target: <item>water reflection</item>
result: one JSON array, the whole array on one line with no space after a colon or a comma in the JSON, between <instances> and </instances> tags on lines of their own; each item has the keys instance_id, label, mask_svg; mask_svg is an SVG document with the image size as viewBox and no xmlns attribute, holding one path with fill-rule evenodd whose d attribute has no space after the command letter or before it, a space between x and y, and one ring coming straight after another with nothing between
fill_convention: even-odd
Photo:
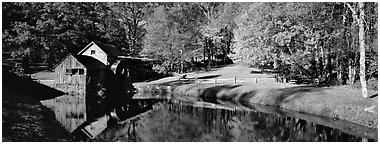
<instances>
[{"instance_id":1,"label":"water reflection","mask_svg":"<svg viewBox=\"0 0 380 144\"><path fill-rule=\"evenodd\" d=\"M274 113L265 113L252 110L239 110L204 102L184 102L173 100L144 99L132 99L124 102L124 105L106 106L111 108L111 112L99 111L95 109L97 106L85 101L83 96L66 95L49 100L41 102L54 111L57 119L65 128L76 136L78 141L147 141L151 142L170 141L244 141L318 141L361 141L365 140L374 141L378 139L369 139L354 135L348 134L340 130L324 126L311 121L307 121L297 118Z\"/></svg>"},{"instance_id":2,"label":"water reflection","mask_svg":"<svg viewBox=\"0 0 380 144\"><path fill-rule=\"evenodd\" d=\"M191 104L185 103L175 103L168 101L155 103L152 110L145 114L108 128L99 135L95 140L98 141L184 141L188 142L195 141L281 141L363 141L362 137L355 136L347 134L337 129L333 129L322 125L300 119L279 115L263 113L255 111L237 111L224 109L205 107L195 107ZM375 141L373 138L368 141Z\"/></svg>"},{"instance_id":3,"label":"water reflection","mask_svg":"<svg viewBox=\"0 0 380 144\"><path fill-rule=\"evenodd\" d=\"M124 105L106 105L103 103L98 103L94 100L90 101L90 99L86 100L85 95L64 95L59 97L52 99L41 101L42 104L54 111L56 118L69 132L74 134L80 139L85 139L86 137L93 138L99 134L106 128L116 123L135 116L139 114L147 111L152 109L152 104L156 101L152 100L124 100L120 99L119 103L124 103Z\"/></svg>"}]
</instances>

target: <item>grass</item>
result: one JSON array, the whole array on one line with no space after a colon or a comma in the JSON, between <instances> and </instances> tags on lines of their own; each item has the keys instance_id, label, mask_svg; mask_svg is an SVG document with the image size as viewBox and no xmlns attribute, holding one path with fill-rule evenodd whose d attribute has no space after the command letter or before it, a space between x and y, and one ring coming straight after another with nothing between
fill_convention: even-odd
<instances>
[{"instance_id":1,"label":"grass","mask_svg":"<svg viewBox=\"0 0 380 144\"><path fill-rule=\"evenodd\" d=\"M4 142L22 142L53 141L58 142L71 141L74 139L70 135L55 119L54 113L42 105L39 101L31 97L21 93L12 90L5 87L2 87L2 140Z\"/></svg>"}]
</instances>

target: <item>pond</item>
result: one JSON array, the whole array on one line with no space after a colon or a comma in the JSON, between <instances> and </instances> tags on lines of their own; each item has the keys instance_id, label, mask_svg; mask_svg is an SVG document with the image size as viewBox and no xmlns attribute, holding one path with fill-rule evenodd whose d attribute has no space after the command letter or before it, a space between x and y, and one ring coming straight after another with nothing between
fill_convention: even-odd
<instances>
[{"instance_id":1,"label":"pond","mask_svg":"<svg viewBox=\"0 0 380 144\"><path fill-rule=\"evenodd\" d=\"M42 101L43 104L54 111L57 119L64 127L76 137L77 141L118 141L122 142L133 141L158 142L175 141L194 142L192 141L205 142L213 142L217 141L230 142L269 142L278 141L282 142L293 141L319 141L346 142L377 141L377 129L369 128L354 124L341 120L320 117L288 111L284 111L273 107L254 105L244 107L238 106L234 107L226 101L224 105L200 101L194 102L188 102L176 100L160 99L134 99L130 100L123 105L115 107L112 112L107 114L92 112L88 110L83 96L64 95L53 99Z\"/></svg>"}]
</instances>

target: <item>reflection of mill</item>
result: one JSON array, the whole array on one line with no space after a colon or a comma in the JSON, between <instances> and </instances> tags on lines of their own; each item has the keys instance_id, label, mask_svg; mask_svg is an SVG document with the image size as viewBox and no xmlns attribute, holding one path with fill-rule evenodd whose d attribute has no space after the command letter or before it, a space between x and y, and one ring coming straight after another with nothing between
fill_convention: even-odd
<instances>
[{"instance_id":1,"label":"reflection of mill","mask_svg":"<svg viewBox=\"0 0 380 144\"><path fill-rule=\"evenodd\" d=\"M145 112L152 108L153 101L149 100L129 100L128 103L126 101L123 106L113 107L112 113L106 113L99 111L90 111L85 107L89 107L89 103L86 104L83 95L65 95L52 99L42 101L43 104L54 111L57 120L71 133L83 135L84 134L90 138L94 138L103 131L107 127L118 122L123 121L130 118ZM97 105L98 107L105 105Z\"/></svg>"}]
</instances>

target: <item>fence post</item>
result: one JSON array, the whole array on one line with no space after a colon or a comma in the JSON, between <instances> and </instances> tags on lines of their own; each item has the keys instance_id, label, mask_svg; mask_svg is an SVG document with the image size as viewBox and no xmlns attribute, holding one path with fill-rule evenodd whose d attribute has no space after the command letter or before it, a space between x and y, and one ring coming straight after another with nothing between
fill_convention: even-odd
<instances>
[{"instance_id":1,"label":"fence post","mask_svg":"<svg viewBox=\"0 0 380 144\"><path fill-rule=\"evenodd\" d=\"M258 79L259 78L255 77L255 83L258 83Z\"/></svg>"},{"instance_id":2,"label":"fence post","mask_svg":"<svg viewBox=\"0 0 380 144\"><path fill-rule=\"evenodd\" d=\"M236 84L236 80L237 80L235 76L234 78L234 84Z\"/></svg>"},{"instance_id":3,"label":"fence post","mask_svg":"<svg viewBox=\"0 0 380 144\"><path fill-rule=\"evenodd\" d=\"M215 84L217 84L217 79L215 77Z\"/></svg>"}]
</instances>

